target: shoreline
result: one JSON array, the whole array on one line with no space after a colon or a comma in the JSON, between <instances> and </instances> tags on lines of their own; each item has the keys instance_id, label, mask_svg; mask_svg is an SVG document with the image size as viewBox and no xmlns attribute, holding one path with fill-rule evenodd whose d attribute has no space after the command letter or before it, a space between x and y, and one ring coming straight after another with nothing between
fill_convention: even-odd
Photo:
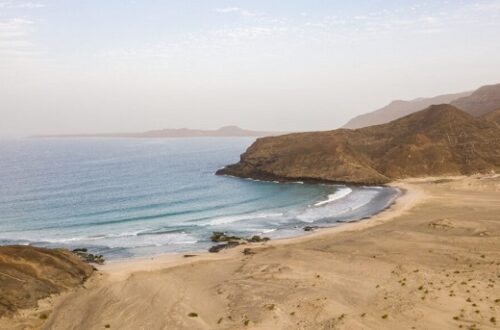
<instances>
[{"instance_id":1,"label":"shoreline","mask_svg":"<svg viewBox=\"0 0 500 330\"><path fill-rule=\"evenodd\" d=\"M414 187L410 187L403 181L397 181L384 186L398 189L400 192L388 206L368 217L356 220L345 222L339 222L331 226L319 227L313 231L309 232L305 232L296 236L274 239L264 243L252 243L244 244L228 249L224 249L217 253L211 253L205 250L201 251L174 252L148 256L142 256L134 258L118 259L111 260L102 265L97 265L96 268L101 271L114 278L122 279L137 271L151 271L184 265L199 261L212 260L218 260L230 258L242 253L243 249L248 248L257 248L278 246L299 243L303 241L337 233L342 232L366 229L389 220L401 213L411 208L417 203L422 201L425 196L421 191Z\"/></svg>"},{"instance_id":2,"label":"shoreline","mask_svg":"<svg viewBox=\"0 0 500 330\"><path fill-rule=\"evenodd\" d=\"M461 176L417 178L398 181L391 185L406 191L390 207L370 218L318 230L302 236L240 246L217 253L202 252L187 258L181 253L113 262L98 267L96 274L82 287L40 302L39 310L24 311L12 320L0 320L0 326L22 324L12 329L24 329L27 323L43 329L98 329L108 325L115 329L149 328L154 329L295 329L309 330L327 328L338 329L445 329L468 328L495 329L500 319L500 212L500 175L476 175L468 177ZM37 317L42 310L49 318L44 322Z\"/></svg>"},{"instance_id":3,"label":"shoreline","mask_svg":"<svg viewBox=\"0 0 500 330\"><path fill-rule=\"evenodd\" d=\"M375 201L378 195L361 206L369 208L363 213L356 215L357 206L347 212L352 218L346 220L342 218L342 214L323 217L315 219L310 222L305 220L285 227L271 226L269 232L279 231L285 231L285 234L279 234L274 237L266 231L254 232L243 234L234 233L242 237L256 235L263 237L269 235L272 241L276 241L286 239L311 235L314 232L361 221L368 220L392 207L394 203L404 195L404 190L394 185L368 185L340 183L321 181L304 182L300 181L264 181L256 179L227 176L239 180L245 180L283 185L298 185L325 186L336 189L333 194L329 193L319 201L311 200L307 208L326 206L338 199L330 200L330 196L335 195L338 190L345 188L359 189L366 188L366 190L375 189L385 190L386 196L382 197L379 201ZM171 250L167 249L155 251L151 250L149 254L136 254L114 255L112 251L108 260L107 252L102 250L94 250L95 245L60 245L68 242L95 238L104 240L108 238L121 237L121 235L115 235L109 233L98 236L74 237L50 240L21 239L4 243L4 245L23 245L48 248L60 248L69 250L80 249L86 249L95 255L103 255L108 263L113 263L155 258L163 256L172 256L190 254L199 254L207 251L213 244L207 239L215 229L210 230L207 226L207 234L193 243L199 243L197 247L186 245L186 249L175 249ZM136 236L142 235L146 229L142 229L127 235ZM263 208L254 210L250 213L268 210ZM305 231L305 227L314 227L313 231ZM343 199L352 193L359 193L351 191L347 196L341 196L339 200ZM233 215L219 215L215 217L230 217ZM231 228L224 231L231 234ZM335 220L337 215L341 220ZM181 234L191 234L188 231ZM380 201L386 202L385 206ZM105 241L102 245L106 247ZM134 249L135 245L129 248ZM205 243L206 248L202 248Z\"/></svg>"}]
</instances>

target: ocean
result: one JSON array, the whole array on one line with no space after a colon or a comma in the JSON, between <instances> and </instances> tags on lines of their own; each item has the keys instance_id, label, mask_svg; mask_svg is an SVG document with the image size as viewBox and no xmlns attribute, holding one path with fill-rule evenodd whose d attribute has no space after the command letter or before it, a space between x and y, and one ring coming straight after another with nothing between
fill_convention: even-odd
<instances>
[{"instance_id":1,"label":"ocean","mask_svg":"<svg viewBox=\"0 0 500 330\"><path fill-rule=\"evenodd\" d=\"M275 239L306 234L304 226L334 226L368 217L388 207L400 193L396 188L376 186L351 186L335 184L322 184L262 182L214 175L215 170L236 161L255 138L193 138L171 139L79 138L24 139L0 141L0 245L13 244L28 244L45 247L86 248L91 252L102 254L108 259L119 259L153 255L172 252L201 251L211 247L210 236L213 231L221 231L240 236L261 235Z\"/></svg>"}]
</instances>

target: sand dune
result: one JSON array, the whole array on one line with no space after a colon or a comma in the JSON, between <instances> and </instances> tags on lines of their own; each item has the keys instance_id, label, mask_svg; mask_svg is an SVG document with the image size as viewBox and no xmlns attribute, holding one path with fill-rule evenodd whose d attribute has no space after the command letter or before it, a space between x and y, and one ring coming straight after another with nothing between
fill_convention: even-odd
<instances>
[{"instance_id":1,"label":"sand dune","mask_svg":"<svg viewBox=\"0 0 500 330\"><path fill-rule=\"evenodd\" d=\"M105 265L86 287L55 299L54 310L43 324L42 329L226 329L458 329L492 329L500 327L500 177L496 176L442 179L436 178L399 182L395 184L409 191L390 209L369 220L320 231L304 237L273 242L262 245L252 245L250 253L244 255L240 248L213 255L204 254L195 257L169 256Z\"/></svg>"}]
</instances>

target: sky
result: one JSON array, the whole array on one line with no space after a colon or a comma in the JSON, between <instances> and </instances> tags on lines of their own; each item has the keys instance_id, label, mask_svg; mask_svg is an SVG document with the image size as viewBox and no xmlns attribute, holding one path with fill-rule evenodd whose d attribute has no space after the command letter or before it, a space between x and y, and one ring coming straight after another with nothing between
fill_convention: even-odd
<instances>
[{"instance_id":1,"label":"sky","mask_svg":"<svg viewBox=\"0 0 500 330\"><path fill-rule=\"evenodd\" d=\"M183 127L211 129L226 125L238 125L245 128L276 131L334 130L356 115L372 111L396 99L408 99L472 90L484 85L500 83L500 0L456 1L383 1L255 0L251 1L165 0L0 0L0 137L17 137L44 134L127 132Z\"/></svg>"}]
</instances>

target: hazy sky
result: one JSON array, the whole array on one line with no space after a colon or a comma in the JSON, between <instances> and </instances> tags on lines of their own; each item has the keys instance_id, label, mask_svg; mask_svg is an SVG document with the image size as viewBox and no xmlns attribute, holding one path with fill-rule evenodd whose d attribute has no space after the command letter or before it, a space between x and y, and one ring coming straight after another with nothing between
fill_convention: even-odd
<instances>
[{"instance_id":1,"label":"hazy sky","mask_svg":"<svg viewBox=\"0 0 500 330\"><path fill-rule=\"evenodd\" d=\"M0 136L22 136L35 134L139 131L170 127L214 128L234 123L245 128L286 131L336 128L355 115L376 109L394 99L405 99L473 89L482 85L500 82L500 0L466 1L333 1L293 0L283 1L261 0L244 1L76 0L0 0Z\"/></svg>"}]
</instances>

